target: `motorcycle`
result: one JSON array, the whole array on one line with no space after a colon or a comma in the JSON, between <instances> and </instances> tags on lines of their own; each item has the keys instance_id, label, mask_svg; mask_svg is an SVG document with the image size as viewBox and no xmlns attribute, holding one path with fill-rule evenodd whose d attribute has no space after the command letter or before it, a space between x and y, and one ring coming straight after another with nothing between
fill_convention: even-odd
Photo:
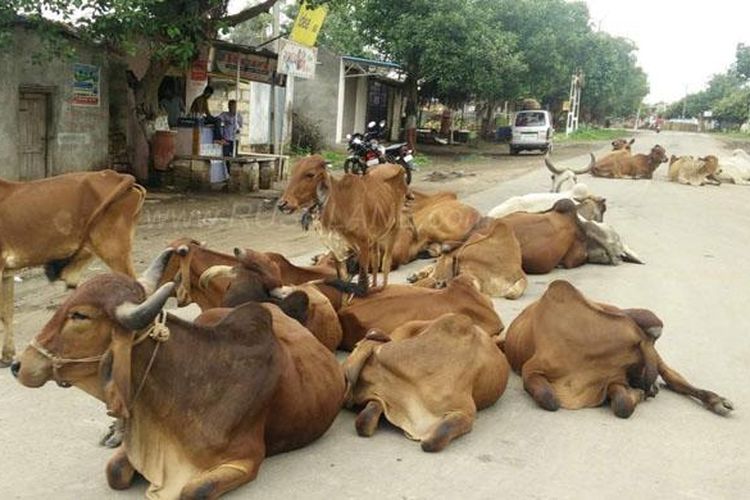
<instances>
[{"instance_id":1,"label":"motorcycle","mask_svg":"<svg viewBox=\"0 0 750 500\"><path fill-rule=\"evenodd\" d=\"M373 121L368 123L367 130L364 134L360 133L348 134L347 137L350 156L345 160L344 167L345 172L360 175L365 175L369 169L385 163L399 164L404 168L406 176L406 183L410 184L412 177L412 173L415 168L412 152L408 147L408 143L401 143L385 146L379 144L378 139L384 135L386 122L382 121L378 123Z\"/></svg>"}]
</instances>

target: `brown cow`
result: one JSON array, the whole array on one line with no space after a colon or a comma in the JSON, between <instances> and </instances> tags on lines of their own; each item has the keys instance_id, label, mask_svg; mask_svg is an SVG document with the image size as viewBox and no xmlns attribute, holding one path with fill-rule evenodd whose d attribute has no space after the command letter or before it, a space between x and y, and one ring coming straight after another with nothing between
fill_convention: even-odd
<instances>
[{"instance_id":1,"label":"brown cow","mask_svg":"<svg viewBox=\"0 0 750 500\"><path fill-rule=\"evenodd\" d=\"M470 278L480 291L491 296L515 299L523 294L527 286L527 280L522 268L522 256L520 246L511 228L501 220L488 219L483 227L476 229L464 244L457 249L439 257L437 262L407 278L417 286L439 287L460 274Z\"/></svg>"},{"instance_id":2,"label":"brown cow","mask_svg":"<svg viewBox=\"0 0 750 500\"><path fill-rule=\"evenodd\" d=\"M573 268L584 264L587 260L586 245L586 237L579 224L575 203L569 199L563 199L556 202L552 210L542 213L513 213L500 219L510 226L513 230L521 248L523 270L530 274L545 274L561 264L564 268Z\"/></svg>"},{"instance_id":3,"label":"brown cow","mask_svg":"<svg viewBox=\"0 0 750 500\"><path fill-rule=\"evenodd\" d=\"M734 408L728 400L712 392L695 388L663 361L655 349L655 340L661 335L662 323L651 311L640 309L620 309L614 306L590 301L568 282L559 280L552 282L542 297L527 307L509 326L503 348L512 368L522 376L525 389L542 408L553 411L559 408L574 409L598 406L608 400L617 417L626 418L632 414L637 404L647 396L653 396L657 393L656 380L659 374L671 390L699 399L710 410L721 415L729 413Z\"/></svg>"},{"instance_id":4,"label":"brown cow","mask_svg":"<svg viewBox=\"0 0 750 500\"><path fill-rule=\"evenodd\" d=\"M408 219L403 221L393 252L394 256L393 261L396 266L405 264L412 261L425 252L434 257L441 255L443 245L457 247L465 241L473 229L482 217L478 210L457 200L456 193L442 192L431 194L415 191L411 191L414 200L410 202L410 214L403 216Z\"/></svg>"},{"instance_id":5,"label":"brown cow","mask_svg":"<svg viewBox=\"0 0 750 500\"><path fill-rule=\"evenodd\" d=\"M155 281L145 287L120 273L95 276L71 294L11 369L24 386L39 387L52 379L62 386L74 385L106 403L109 413L125 420L124 441L107 465L106 476L111 489L129 489L137 471L149 482L148 498L215 498L254 479L265 456L300 448L324 434L340 410L345 388L344 377L333 355L297 322L287 317L274 305L249 303L237 308L206 311L194 324L160 312L174 285L165 284L149 297L148 292Z\"/></svg>"},{"instance_id":6,"label":"brown cow","mask_svg":"<svg viewBox=\"0 0 750 500\"><path fill-rule=\"evenodd\" d=\"M422 450L430 452L440 451L454 439L471 431L477 411L490 406L498 400L506 388L509 371L508 363L493 339L466 316L457 314L445 314L434 320L407 323L389 335L375 330L359 343L343 365L348 387L345 404L348 408L365 406L356 419L356 428L359 436L373 436L382 413L390 423L402 429L407 437L421 442Z\"/></svg>"},{"instance_id":7,"label":"brown cow","mask_svg":"<svg viewBox=\"0 0 750 500\"><path fill-rule=\"evenodd\" d=\"M706 184L719 185L720 183L717 177L721 173L718 158L712 155L696 159L691 156L685 156L677 157L673 154L670 159L669 166L668 177L670 181L696 186L701 186Z\"/></svg>"},{"instance_id":8,"label":"brown cow","mask_svg":"<svg viewBox=\"0 0 750 500\"><path fill-rule=\"evenodd\" d=\"M132 176L106 171L73 173L29 182L11 182L0 179L0 278L2 282L0 293L0 316L5 330L0 366L7 366L12 360L15 353L13 337L13 271L43 265L49 280L62 279L70 287L75 287L88 263L96 256L114 271L134 276L131 253L135 228L145 197L145 189L136 184Z\"/></svg>"},{"instance_id":9,"label":"brown cow","mask_svg":"<svg viewBox=\"0 0 750 500\"><path fill-rule=\"evenodd\" d=\"M356 287L340 282L341 287L359 295L366 295L369 287L368 272L371 262L375 262L374 269L383 268L383 287L387 284L393 253L393 249L401 224L401 213L405 203L407 190L403 167L396 165L383 165L378 168L378 175L361 176L346 173L341 179L334 179L328 171L323 156L315 155L303 159L297 164L287 187L277 205L284 212L291 213L300 208L316 207L320 229L325 237L333 234L337 248L343 243L357 254L359 269L359 280ZM335 253L340 262L344 257L339 247ZM377 287L377 273L373 273L373 286Z\"/></svg>"},{"instance_id":10,"label":"brown cow","mask_svg":"<svg viewBox=\"0 0 750 500\"><path fill-rule=\"evenodd\" d=\"M625 139L617 139L611 142L612 147L612 151L616 151L623 150L630 152L632 146L635 141L634 137L633 139L629 140Z\"/></svg>"},{"instance_id":11,"label":"brown cow","mask_svg":"<svg viewBox=\"0 0 750 500\"><path fill-rule=\"evenodd\" d=\"M233 256L210 250L193 240L181 239L172 243L169 247L173 252L159 283L166 283L179 274L177 293L179 305L186 305L194 301L204 310L219 307L234 307L247 302L268 302L276 304L286 313L304 325L332 352L341 341L342 334L335 310L325 295L314 286L305 284L281 291L283 285L296 285L295 280L320 277L313 269L294 266L282 256L278 254L236 249ZM328 273L321 276L332 276Z\"/></svg>"},{"instance_id":12,"label":"brown cow","mask_svg":"<svg viewBox=\"0 0 750 500\"><path fill-rule=\"evenodd\" d=\"M338 314L343 331L343 338L340 349L351 350L357 342L364 338L369 329L376 329L389 334L408 321L419 320L432 320L445 313L455 313L467 315L478 326L491 335L497 335L504 329L504 325L495 310L491 299L477 290L471 279L466 276L458 276L441 289L433 289L404 285L390 285L378 293L362 298L356 298L349 304L339 309Z\"/></svg>"},{"instance_id":13,"label":"brown cow","mask_svg":"<svg viewBox=\"0 0 750 500\"><path fill-rule=\"evenodd\" d=\"M655 170L663 163L668 161L665 149L661 146L655 145L648 155L641 154L631 155L628 151L624 150L614 151L597 161L591 172L593 176L616 178L630 177L634 179L642 178L651 179Z\"/></svg>"}]
</instances>

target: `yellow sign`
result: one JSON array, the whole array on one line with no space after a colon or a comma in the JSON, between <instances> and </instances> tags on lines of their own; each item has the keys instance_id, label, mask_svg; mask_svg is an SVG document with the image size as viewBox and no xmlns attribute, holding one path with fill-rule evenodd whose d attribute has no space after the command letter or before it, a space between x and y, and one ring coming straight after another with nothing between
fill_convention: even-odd
<instances>
[{"instance_id":1,"label":"yellow sign","mask_svg":"<svg viewBox=\"0 0 750 500\"><path fill-rule=\"evenodd\" d=\"M309 8L306 2L302 2L301 6L290 36L291 40L297 43L311 47L315 45L317 37L327 13L327 6L323 5L316 8Z\"/></svg>"},{"instance_id":2,"label":"yellow sign","mask_svg":"<svg viewBox=\"0 0 750 500\"><path fill-rule=\"evenodd\" d=\"M562 106L562 111L570 111L570 101L566 100L567 101L563 101Z\"/></svg>"}]
</instances>

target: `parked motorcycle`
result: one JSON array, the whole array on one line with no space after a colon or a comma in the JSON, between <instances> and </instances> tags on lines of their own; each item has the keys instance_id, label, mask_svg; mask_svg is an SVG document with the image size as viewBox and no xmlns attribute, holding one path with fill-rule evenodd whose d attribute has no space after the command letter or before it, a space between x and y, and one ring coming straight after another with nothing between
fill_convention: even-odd
<instances>
[{"instance_id":1,"label":"parked motorcycle","mask_svg":"<svg viewBox=\"0 0 750 500\"><path fill-rule=\"evenodd\" d=\"M405 170L407 184L410 184L414 167L415 169L412 152L409 148L407 143L400 143L387 146L382 145L377 141L384 135L386 122L382 121L378 123L373 121L368 123L366 132L347 135L350 156L345 160L344 167L345 172L360 175L365 175L369 169L385 163L400 164Z\"/></svg>"}]
</instances>

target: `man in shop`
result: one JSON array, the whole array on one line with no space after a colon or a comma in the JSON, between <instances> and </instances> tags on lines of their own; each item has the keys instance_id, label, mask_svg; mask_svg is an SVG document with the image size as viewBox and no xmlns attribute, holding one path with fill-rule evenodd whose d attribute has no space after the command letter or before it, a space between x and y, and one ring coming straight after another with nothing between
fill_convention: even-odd
<instances>
[{"instance_id":1,"label":"man in shop","mask_svg":"<svg viewBox=\"0 0 750 500\"><path fill-rule=\"evenodd\" d=\"M213 95L213 88L210 86L206 86L201 95L194 99L191 105L190 110L190 115L197 115L200 117L204 117L210 119L214 118L209 111L208 102L209 98Z\"/></svg>"},{"instance_id":2,"label":"man in shop","mask_svg":"<svg viewBox=\"0 0 750 500\"><path fill-rule=\"evenodd\" d=\"M237 103L235 99L228 101L228 111L222 112L218 117L223 124L223 137L224 141L223 146L223 155L226 157L230 157L234 156L235 150L235 145L239 138L239 134L243 124L242 116L237 111Z\"/></svg>"}]
</instances>

